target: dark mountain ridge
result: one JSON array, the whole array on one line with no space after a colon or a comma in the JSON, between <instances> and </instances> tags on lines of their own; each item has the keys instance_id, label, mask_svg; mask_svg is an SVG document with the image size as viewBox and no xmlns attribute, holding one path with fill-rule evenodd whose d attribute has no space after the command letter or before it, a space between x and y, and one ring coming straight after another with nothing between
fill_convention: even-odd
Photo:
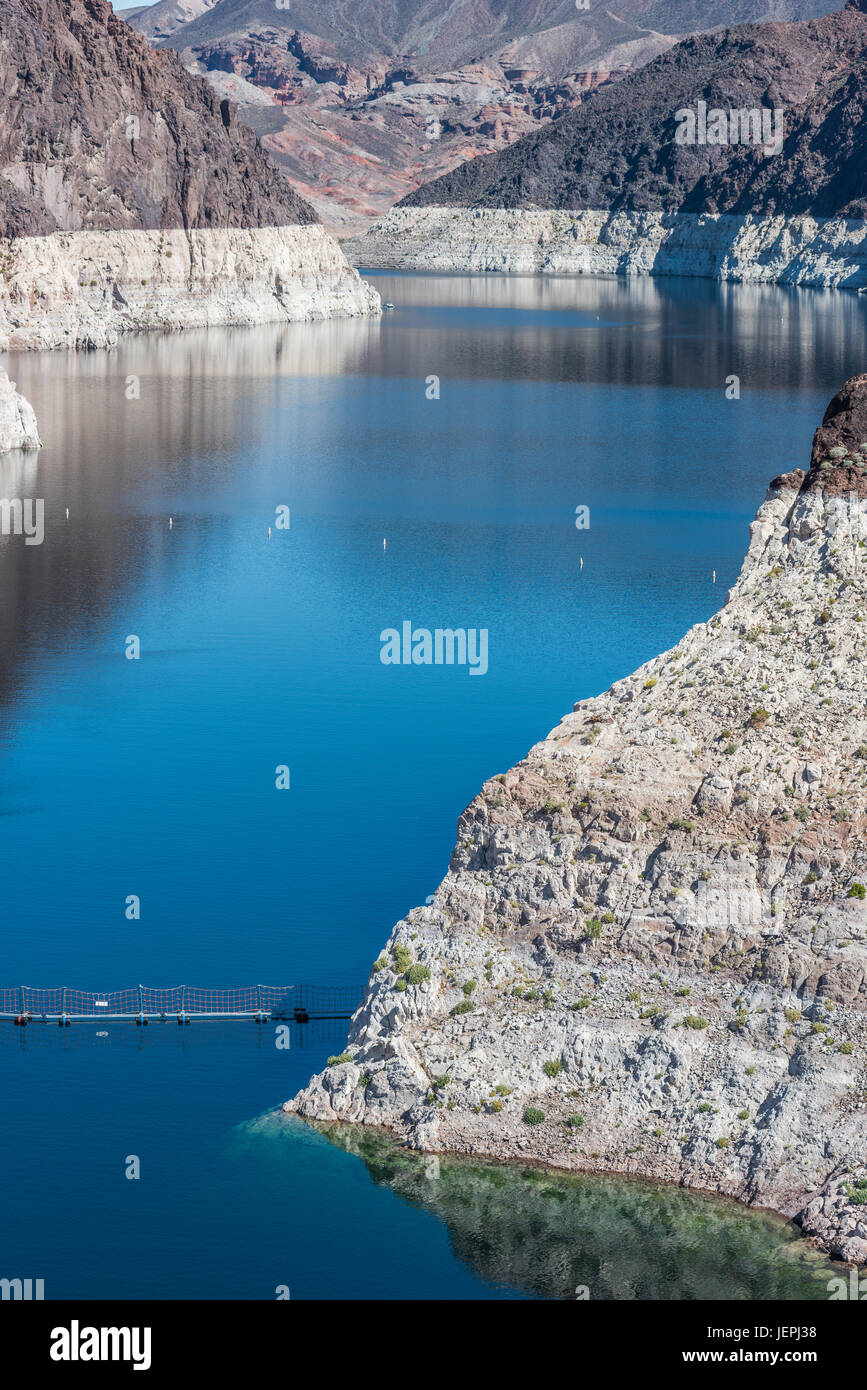
<instances>
[{"instance_id":1,"label":"dark mountain ridge","mask_svg":"<svg viewBox=\"0 0 867 1390\"><path fill-rule=\"evenodd\" d=\"M810 21L743 26L688 38L617 84L593 91L579 108L501 152L472 161L407 196L400 206L596 209L641 211L785 214L862 218L867 215L867 0L851 0L844 10ZM778 154L752 144L678 144L676 113L703 100L710 110L782 109L784 134Z\"/></svg>"},{"instance_id":2,"label":"dark mountain ridge","mask_svg":"<svg viewBox=\"0 0 867 1390\"><path fill-rule=\"evenodd\" d=\"M0 235L8 237L80 230L254 227L316 222L316 215L272 166L254 134L240 123L229 101L220 101L205 81L190 75L174 51L156 51L114 14L107 0L4 0L0 9Z\"/></svg>"}]
</instances>

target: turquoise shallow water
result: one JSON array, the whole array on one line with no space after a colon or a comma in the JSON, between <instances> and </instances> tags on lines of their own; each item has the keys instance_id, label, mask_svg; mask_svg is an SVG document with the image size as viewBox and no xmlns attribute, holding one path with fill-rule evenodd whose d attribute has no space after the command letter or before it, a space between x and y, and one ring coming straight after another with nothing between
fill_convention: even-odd
<instances>
[{"instance_id":1,"label":"turquoise shallow water","mask_svg":"<svg viewBox=\"0 0 867 1390\"><path fill-rule=\"evenodd\" d=\"M17 356L8 367L37 410L45 446L36 464L4 459L2 494L45 498L45 544L0 537L0 831L5 859L2 983L109 989L130 984L343 983L360 986L395 920L432 891L447 866L457 816L485 778L517 761L569 708L668 645L720 604L742 561L749 521L771 475L806 462L811 434L832 392L865 362L865 306L859 297L690 283L374 276L397 310L378 321L136 339L107 354ZM299 1296L568 1296L518 1260L467 1257L443 1198L407 1199L347 1150L298 1128L227 1146L226 1134L292 1093L342 1040L341 1028L296 1034L289 1052L249 1024L130 1036L121 1026L27 1036L0 1024L0 1093L13 1142L0 1152L2 1276L45 1277L48 1295L268 1297L283 1282ZM379 632L401 625L487 628L490 670L480 679L457 667L383 667ZM586 1223L576 1249L604 1250L603 1199L582 1206L570 1188L563 1199ZM644 1298L670 1255L645 1242ZM516 1251L523 1216L491 1248ZM141 1181L124 1179L124 1158L141 1156ZM125 920L126 895L141 896L141 921ZM789 1262L771 1225L764 1253ZM291 790L274 789L278 764L291 767ZM140 661L122 655L129 634L141 638ZM575 531L577 505L590 507L590 530ZM742 1286L762 1297L768 1268ZM276 530L277 507L291 508L291 529ZM725 380L740 377L740 400L726 400ZM439 376L440 399L427 399L425 380Z\"/></svg>"}]
</instances>

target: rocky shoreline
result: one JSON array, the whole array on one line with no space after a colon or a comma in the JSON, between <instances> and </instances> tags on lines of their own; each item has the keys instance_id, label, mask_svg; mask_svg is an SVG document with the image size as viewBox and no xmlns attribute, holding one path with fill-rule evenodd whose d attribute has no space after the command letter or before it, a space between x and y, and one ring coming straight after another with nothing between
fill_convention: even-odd
<instances>
[{"instance_id":1,"label":"rocky shoreline","mask_svg":"<svg viewBox=\"0 0 867 1390\"><path fill-rule=\"evenodd\" d=\"M0 454L6 453L16 450L33 450L41 447L35 414L31 405L16 389L16 383L10 380L6 372L0 368Z\"/></svg>"},{"instance_id":2,"label":"rocky shoreline","mask_svg":"<svg viewBox=\"0 0 867 1390\"><path fill-rule=\"evenodd\" d=\"M380 298L347 263L339 246L320 224L255 228L82 231L0 240L0 349L90 348L111 346L125 333L149 330L173 331L211 326L234 326L378 314Z\"/></svg>"},{"instance_id":3,"label":"rocky shoreline","mask_svg":"<svg viewBox=\"0 0 867 1390\"><path fill-rule=\"evenodd\" d=\"M861 289L867 285L867 222L861 219L617 211L559 211L432 207L395 207L364 234L343 243L348 258L357 266L382 269L471 273L686 276L747 283L778 283L812 287Z\"/></svg>"},{"instance_id":4,"label":"rocky shoreline","mask_svg":"<svg viewBox=\"0 0 867 1390\"><path fill-rule=\"evenodd\" d=\"M809 469L775 479L756 517L742 573L722 609L665 653L573 711L516 767L489 780L461 818L449 872L429 905L414 910L393 930L352 1023L347 1049L284 1108L307 1118L387 1126L411 1147L653 1178L730 1196L794 1219L821 1248L850 1263L867 1262L867 1059L863 1029L867 998L867 727L864 662L867 651L867 375L851 380L835 397L815 438Z\"/></svg>"}]
</instances>

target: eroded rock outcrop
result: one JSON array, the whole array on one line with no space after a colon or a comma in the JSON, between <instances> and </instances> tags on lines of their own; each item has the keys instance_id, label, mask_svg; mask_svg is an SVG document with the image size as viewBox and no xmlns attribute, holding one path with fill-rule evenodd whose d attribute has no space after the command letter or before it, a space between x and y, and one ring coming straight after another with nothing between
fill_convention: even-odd
<instances>
[{"instance_id":1,"label":"eroded rock outcrop","mask_svg":"<svg viewBox=\"0 0 867 1390\"><path fill-rule=\"evenodd\" d=\"M8 243L0 287L0 348L93 348L111 346L125 333L153 329L167 331L213 326L236 326L368 315L379 311L379 295L348 265L336 241L318 224L279 227L152 231L148 230L92 231L17 238Z\"/></svg>"},{"instance_id":2,"label":"eroded rock outcrop","mask_svg":"<svg viewBox=\"0 0 867 1390\"><path fill-rule=\"evenodd\" d=\"M511 771L491 779L461 817L450 869L430 905L416 909L394 929L350 1029L347 1062L336 1061L284 1107L311 1118L387 1125L415 1148L538 1160L566 1168L625 1171L722 1193L793 1216L827 1250L852 1262L867 1261L867 1086L864 1024L867 1007L867 678L867 574L867 438L856 438L867 409L867 377L857 377L835 397L817 434L810 466L775 479L754 521L743 571L721 610L670 650L575 709Z\"/></svg>"},{"instance_id":3,"label":"eroded rock outcrop","mask_svg":"<svg viewBox=\"0 0 867 1390\"><path fill-rule=\"evenodd\" d=\"M37 449L41 447L35 413L29 402L17 391L15 382L11 381L5 371L0 368L0 454L22 449Z\"/></svg>"},{"instance_id":4,"label":"eroded rock outcrop","mask_svg":"<svg viewBox=\"0 0 867 1390\"><path fill-rule=\"evenodd\" d=\"M695 277L745 283L781 283L811 287L867 289L867 219L743 215L588 210L551 212L520 209L465 209L397 206L361 236L346 241L344 249L355 265L398 270L609 275L641 275Z\"/></svg>"}]
</instances>

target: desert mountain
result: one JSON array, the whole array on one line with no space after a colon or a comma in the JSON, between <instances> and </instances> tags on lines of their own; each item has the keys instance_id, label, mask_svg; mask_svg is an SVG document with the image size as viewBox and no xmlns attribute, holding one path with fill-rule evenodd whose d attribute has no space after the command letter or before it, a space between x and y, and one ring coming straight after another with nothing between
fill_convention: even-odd
<instances>
[{"instance_id":1,"label":"desert mountain","mask_svg":"<svg viewBox=\"0 0 867 1390\"><path fill-rule=\"evenodd\" d=\"M351 4L330 0L206 0L161 0L154 6L121 12L155 44L179 49L189 69L206 75L220 97L230 97L296 186L331 225L360 227L419 185L472 158L503 147L579 105L587 92L621 77L669 50L680 35L737 21L806 19L829 11L834 0L732 0L700 5L694 0L590 0L580 9L573 0L469 0L460 6L445 0L408 0L396 5L370 0Z\"/></svg>"},{"instance_id":2,"label":"desert mountain","mask_svg":"<svg viewBox=\"0 0 867 1390\"><path fill-rule=\"evenodd\" d=\"M406 206L600 209L667 212L864 217L867 204L864 187L867 71L867 0L851 0L844 10L811 21L738 26L724 31L689 37L619 83L592 93L580 108L500 153L470 162L407 197ZM781 113L779 148L744 143L678 143L678 111L698 110L701 102L707 112L759 109Z\"/></svg>"},{"instance_id":3,"label":"desert mountain","mask_svg":"<svg viewBox=\"0 0 867 1390\"><path fill-rule=\"evenodd\" d=\"M10 236L84 230L255 227L315 222L315 215L272 166L254 135L207 83L187 72L174 51L157 51L115 15L106 0L4 0L0 12L0 234Z\"/></svg>"}]
</instances>

